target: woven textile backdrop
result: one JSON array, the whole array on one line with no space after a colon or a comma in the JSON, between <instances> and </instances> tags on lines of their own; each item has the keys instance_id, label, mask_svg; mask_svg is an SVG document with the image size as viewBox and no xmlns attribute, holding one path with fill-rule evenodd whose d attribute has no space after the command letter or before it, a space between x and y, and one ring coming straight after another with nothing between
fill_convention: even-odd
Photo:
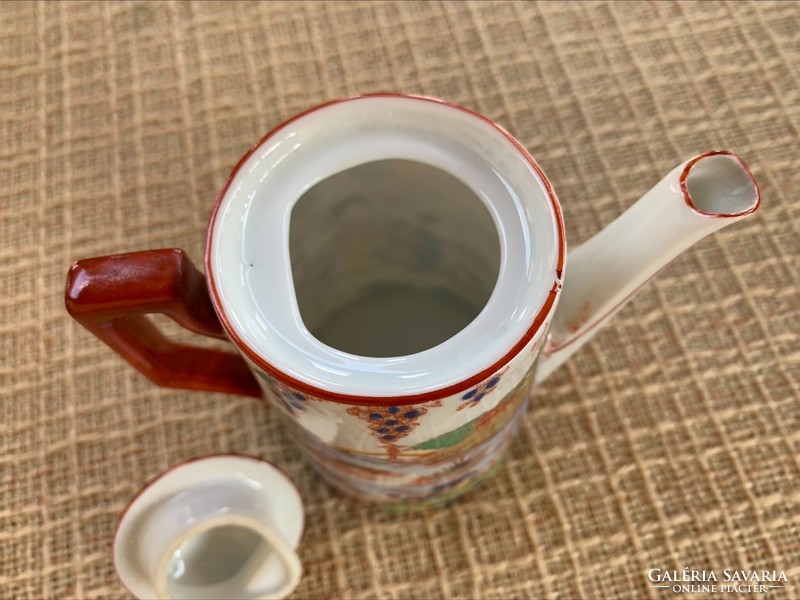
<instances>
[{"instance_id":1,"label":"woven textile backdrop","mask_svg":"<svg viewBox=\"0 0 800 600\"><path fill-rule=\"evenodd\" d=\"M669 598L673 593L649 587L648 569L784 569L789 584L760 598L797 598L800 593L800 191L800 3L497 3L4 3L0 8L0 596L4 598L127 598L115 575L109 553L115 521L128 500L149 477L188 457L229 450L266 457L295 477L306 504L308 526L299 552L306 571L295 598ZM762 208L756 216L707 239L671 264L603 332L533 394L532 403L509 457L495 478L450 509L399 518L333 494L301 461L268 411L252 399L157 389L66 316L63 306L64 275L75 258L177 245L201 260L206 221L213 198L239 157L269 128L307 107L335 97L382 89L440 96L480 112L504 125L526 145L552 179L564 210L572 248L623 211L673 166L701 151L725 147L743 155L763 188Z\"/></svg>"}]
</instances>

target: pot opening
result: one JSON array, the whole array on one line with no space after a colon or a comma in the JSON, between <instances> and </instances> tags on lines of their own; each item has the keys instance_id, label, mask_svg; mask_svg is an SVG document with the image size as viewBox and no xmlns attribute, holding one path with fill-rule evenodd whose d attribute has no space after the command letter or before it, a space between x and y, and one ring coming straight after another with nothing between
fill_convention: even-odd
<instances>
[{"instance_id":1,"label":"pot opening","mask_svg":"<svg viewBox=\"0 0 800 600\"><path fill-rule=\"evenodd\" d=\"M298 310L308 331L325 345L356 355L374 357L404 356L426 350L454 336L476 318L490 298L497 281L501 260L500 242L494 220L480 197L458 178L438 168L411 160L387 159L362 164L322 180L300 196L291 213L289 248L293 281Z\"/></svg>"}]
</instances>

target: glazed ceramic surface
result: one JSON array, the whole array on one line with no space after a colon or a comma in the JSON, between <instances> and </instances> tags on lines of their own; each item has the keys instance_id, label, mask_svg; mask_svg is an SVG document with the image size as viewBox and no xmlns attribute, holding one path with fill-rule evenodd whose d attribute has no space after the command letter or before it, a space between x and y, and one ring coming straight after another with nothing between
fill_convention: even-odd
<instances>
[{"instance_id":1,"label":"glazed ceramic surface","mask_svg":"<svg viewBox=\"0 0 800 600\"><path fill-rule=\"evenodd\" d=\"M121 516L114 541L114 562L121 580L137 598L209 599L222 598L242 598L257 599L282 598L290 594L300 580L301 567L295 551L303 531L303 504L295 487L284 473L269 463L252 457L233 455L215 455L191 460L166 471L147 484L131 502Z\"/></svg>"},{"instance_id":2,"label":"glazed ceramic surface","mask_svg":"<svg viewBox=\"0 0 800 600\"><path fill-rule=\"evenodd\" d=\"M311 112L276 131L242 163L220 196L209 230L207 267L214 301L229 334L243 346L268 398L279 407L295 439L325 479L347 493L377 501L441 499L463 488L497 459L513 433L513 416L523 409L532 365L543 343L560 281L565 249L560 212L550 186L535 164L504 131L471 112L423 99L377 97L336 103ZM463 307L468 318L453 334L423 347L403 347L397 331L381 334L359 355L340 346L381 324L363 322L365 310L381 311L381 292L376 285L389 289L382 298L410 289L428 291L447 305L437 321ZM401 328L413 330L411 343L437 327L430 302L407 316L386 309L385 321L406 318ZM332 336L340 348L321 342L327 323L353 303L369 295L344 335ZM303 293L311 300L303 311L298 300Z\"/></svg>"},{"instance_id":3,"label":"glazed ceramic surface","mask_svg":"<svg viewBox=\"0 0 800 600\"><path fill-rule=\"evenodd\" d=\"M166 250L80 261L70 270L66 305L76 318L159 384L265 396L316 470L339 490L364 500L419 506L442 503L469 488L498 462L525 409L529 390L571 355L663 265L702 236L754 212L760 201L757 185L742 160L728 152L709 152L678 166L626 213L568 258L578 276L564 281L566 245L559 205L550 182L521 145L498 125L468 110L430 98L383 94L336 101L307 111L271 131L240 161L217 199L209 225L206 250L208 288L180 250ZM148 312L163 312L205 336L225 333L243 356L173 346L141 316Z\"/></svg>"}]
</instances>

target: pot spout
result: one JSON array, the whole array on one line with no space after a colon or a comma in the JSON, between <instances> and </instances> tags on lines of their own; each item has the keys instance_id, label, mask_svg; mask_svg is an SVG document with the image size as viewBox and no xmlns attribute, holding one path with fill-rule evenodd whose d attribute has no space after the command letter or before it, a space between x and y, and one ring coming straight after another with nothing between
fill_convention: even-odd
<instances>
[{"instance_id":1,"label":"pot spout","mask_svg":"<svg viewBox=\"0 0 800 600\"><path fill-rule=\"evenodd\" d=\"M639 291L643 285L673 258L710 233L744 218L757 210L760 203L760 192L754 177L742 159L729 151L712 151L700 155L678 166L619 217L585 243L568 254L564 287L537 373L537 381L543 380L584 344L619 310Z\"/></svg>"}]
</instances>

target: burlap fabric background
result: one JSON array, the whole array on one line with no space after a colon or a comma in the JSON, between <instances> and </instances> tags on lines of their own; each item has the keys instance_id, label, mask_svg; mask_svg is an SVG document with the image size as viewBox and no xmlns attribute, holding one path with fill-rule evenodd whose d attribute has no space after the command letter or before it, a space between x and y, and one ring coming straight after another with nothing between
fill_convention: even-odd
<instances>
[{"instance_id":1,"label":"burlap fabric background","mask_svg":"<svg viewBox=\"0 0 800 600\"><path fill-rule=\"evenodd\" d=\"M0 7L0 383L0 596L7 598L127 598L115 575L108 550L118 514L144 481L186 457L229 450L270 458L296 479L306 503L307 527L300 553L306 572L295 598L411 598L670 597L673 593L648 587L649 568L785 570L791 582L760 597L787 598L800 596L800 272L800 160L800 6L796 3L335 3L325 4L4 3ZM332 494L302 463L267 410L251 399L157 389L65 315L62 283L70 262L81 257L176 245L200 261L210 203L238 158L269 128L295 113L327 99L380 89L436 95L470 107L505 125L528 147L555 183L573 247L611 220L679 161L711 148L735 149L749 162L763 189L761 213L704 241L676 261L564 368L537 390L513 451L497 477L450 509L407 517L392 516Z\"/></svg>"}]
</instances>

